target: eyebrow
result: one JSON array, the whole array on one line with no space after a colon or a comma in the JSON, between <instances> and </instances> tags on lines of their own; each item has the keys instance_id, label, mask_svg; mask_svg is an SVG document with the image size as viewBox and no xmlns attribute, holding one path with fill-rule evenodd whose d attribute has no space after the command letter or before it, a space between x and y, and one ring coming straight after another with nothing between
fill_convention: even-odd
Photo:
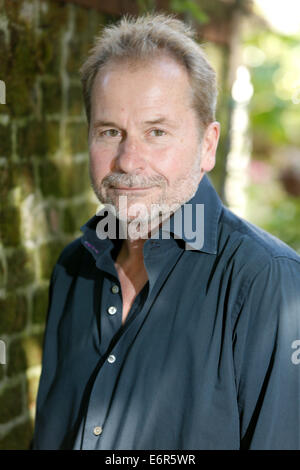
<instances>
[{"instance_id":1,"label":"eyebrow","mask_svg":"<svg viewBox=\"0 0 300 470\"><path fill-rule=\"evenodd\" d=\"M173 127L177 126L176 125L176 122L165 117L158 117L157 119L145 121L145 124L152 124L150 125L157 124L167 124Z\"/></svg>"},{"instance_id":2,"label":"eyebrow","mask_svg":"<svg viewBox=\"0 0 300 470\"><path fill-rule=\"evenodd\" d=\"M143 123L147 125L162 124L166 124L170 126L171 127L176 127L178 126L175 121L168 119L165 117L159 117L157 118L152 120L148 120ZM94 125L93 127L95 128L102 127L115 127L121 129L119 125L118 124L111 121L97 120Z\"/></svg>"},{"instance_id":3,"label":"eyebrow","mask_svg":"<svg viewBox=\"0 0 300 470\"><path fill-rule=\"evenodd\" d=\"M120 127L117 124L112 122L108 121L97 120L94 124L93 128L102 127L109 127L107 126L114 127Z\"/></svg>"}]
</instances>

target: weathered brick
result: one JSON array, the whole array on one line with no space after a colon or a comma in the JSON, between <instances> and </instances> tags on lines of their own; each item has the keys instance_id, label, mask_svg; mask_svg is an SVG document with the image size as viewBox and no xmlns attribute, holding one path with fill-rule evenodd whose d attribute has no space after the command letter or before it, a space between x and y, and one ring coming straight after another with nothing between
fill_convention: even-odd
<instances>
[{"instance_id":1,"label":"weathered brick","mask_svg":"<svg viewBox=\"0 0 300 470\"><path fill-rule=\"evenodd\" d=\"M65 9L63 8L59 11L62 12L61 16L57 17L55 21L51 21L51 14L47 17L49 10L51 11L55 7L54 2L38 2L38 6L40 7L39 18L39 22L40 32L39 36L40 40L40 46L39 50L40 54L40 60L43 66L43 73L55 76L59 73L62 54L61 41L61 35L63 32L64 22L65 18L63 13Z\"/></svg>"},{"instance_id":2,"label":"weathered brick","mask_svg":"<svg viewBox=\"0 0 300 470\"><path fill-rule=\"evenodd\" d=\"M17 152L20 158L27 158L33 156L38 156L45 157L45 155L53 155L58 149L60 144L59 135L59 123L55 122L49 122L33 120L23 127L18 129L17 138Z\"/></svg>"},{"instance_id":3,"label":"weathered brick","mask_svg":"<svg viewBox=\"0 0 300 470\"><path fill-rule=\"evenodd\" d=\"M12 170L12 185L15 189L18 188L20 200L20 202L22 201L31 194L33 194L35 190L35 179L34 172L35 174L33 163L28 161L24 161L13 165Z\"/></svg>"},{"instance_id":4,"label":"weathered brick","mask_svg":"<svg viewBox=\"0 0 300 470\"><path fill-rule=\"evenodd\" d=\"M26 213L26 218L23 212L23 222L22 226L24 238L27 240L30 240L35 243L40 241L51 236L55 236L59 235L60 231L59 220L59 215L58 211L56 207L50 207L45 205L39 204L39 200L37 198L36 203L33 200L32 206L32 210L29 209Z\"/></svg>"},{"instance_id":5,"label":"weathered brick","mask_svg":"<svg viewBox=\"0 0 300 470\"><path fill-rule=\"evenodd\" d=\"M33 295L33 301L32 322L35 324L45 324L48 306L48 292L49 288L40 286L35 291Z\"/></svg>"},{"instance_id":6,"label":"weathered brick","mask_svg":"<svg viewBox=\"0 0 300 470\"><path fill-rule=\"evenodd\" d=\"M29 450L33 435L33 427L32 423L30 419L29 419L24 423L16 426L4 437L0 441L0 449L5 450Z\"/></svg>"},{"instance_id":7,"label":"weathered brick","mask_svg":"<svg viewBox=\"0 0 300 470\"><path fill-rule=\"evenodd\" d=\"M60 165L56 162L46 161L40 164L39 166L40 188L44 196L53 195L57 197L65 197L70 196L66 187L62 185L63 174L65 171L65 165Z\"/></svg>"},{"instance_id":8,"label":"weathered brick","mask_svg":"<svg viewBox=\"0 0 300 470\"><path fill-rule=\"evenodd\" d=\"M75 163L70 166L70 174L68 175L70 178L68 182L69 184L70 191L72 195L76 195L78 196L90 189L91 184L89 174L89 164L87 160L79 163Z\"/></svg>"},{"instance_id":9,"label":"weathered brick","mask_svg":"<svg viewBox=\"0 0 300 470\"><path fill-rule=\"evenodd\" d=\"M89 10L87 9L76 9L75 13L74 30L75 36L78 37L86 39L89 35ZM92 13L95 14L95 12Z\"/></svg>"},{"instance_id":10,"label":"weathered brick","mask_svg":"<svg viewBox=\"0 0 300 470\"><path fill-rule=\"evenodd\" d=\"M23 344L23 340L15 340L10 344L9 351L9 358L7 370L7 375L10 377L21 372L25 372L28 367L27 363L27 359Z\"/></svg>"},{"instance_id":11,"label":"weathered brick","mask_svg":"<svg viewBox=\"0 0 300 470\"><path fill-rule=\"evenodd\" d=\"M3 30L0 30L0 45L1 51L5 51L6 49L6 41L5 34ZM2 79L5 77L1 77Z\"/></svg>"},{"instance_id":12,"label":"weathered brick","mask_svg":"<svg viewBox=\"0 0 300 470\"><path fill-rule=\"evenodd\" d=\"M45 208L45 215L46 217L48 234L56 235L58 234L60 230L59 221L59 212L57 208L55 207L51 207L51 206Z\"/></svg>"},{"instance_id":13,"label":"weathered brick","mask_svg":"<svg viewBox=\"0 0 300 470\"><path fill-rule=\"evenodd\" d=\"M84 123L69 123L67 127L67 134L68 146L72 154L83 153L88 152L88 134L87 125Z\"/></svg>"},{"instance_id":14,"label":"weathered brick","mask_svg":"<svg viewBox=\"0 0 300 470\"><path fill-rule=\"evenodd\" d=\"M5 375L5 370L3 364L0 364L0 384L3 379ZM1 450L1 446L0 448Z\"/></svg>"},{"instance_id":15,"label":"weathered brick","mask_svg":"<svg viewBox=\"0 0 300 470\"><path fill-rule=\"evenodd\" d=\"M4 9L5 13L9 20L16 22L19 20L19 14L22 4L21 6L21 2L19 2L16 0L4 0Z\"/></svg>"},{"instance_id":16,"label":"weathered brick","mask_svg":"<svg viewBox=\"0 0 300 470\"><path fill-rule=\"evenodd\" d=\"M5 126L0 124L0 144L1 142L0 149L0 157L4 157L9 158L12 148L11 129L10 125ZM4 105L0 104L0 108Z\"/></svg>"},{"instance_id":17,"label":"weathered brick","mask_svg":"<svg viewBox=\"0 0 300 470\"><path fill-rule=\"evenodd\" d=\"M4 288L6 283L5 269L4 264L4 260L1 256L0 261L0 288Z\"/></svg>"},{"instance_id":18,"label":"weathered brick","mask_svg":"<svg viewBox=\"0 0 300 470\"><path fill-rule=\"evenodd\" d=\"M96 12L91 9L88 12L89 19L88 28L89 37L92 38L99 34L104 25L114 22L118 19L114 15L99 13L101 12Z\"/></svg>"},{"instance_id":19,"label":"weathered brick","mask_svg":"<svg viewBox=\"0 0 300 470\"><path fill-rule=\"evenodd\" d=\"M83 103L82 90L80 86L78 86L72 85L74 86L70 86L68 93L68 111L70 115L81 116L85 117Z\"/></svg>"},{"instance_id":20,"label":"weathered brick","mask_svg":"<svg viewBox=\"0 0 300 470\"><path fill-rule=\"evenodd\" d=\"M0 30L0 51L3 51L1 55L1 63L0 76L0 80L4 81L6 85L7 81L6 76L6 69L5 65L3 68L3 62L6 62L5 59L2 62L2 55L6 55L7 53L7 47L4 32ZM9 110L6 104L3 104L1 101L0 106L0 114L8 114ZM5 153L2 150L1 153Z\"/></svg>"},{"instance_id":21,"label":"weathered brick","mask_svg":"<svg viewBox=\"0 0 300 470\"><path fill-rule=\"evenodd\" d=\"M62 220L62 229L65 233L72 234L78 232L81 226L91 217L96 214L97 208L97 204L91 203L90 201L86 201L80 204L72 205L63 209Z\"/></svg>"},{"instance_id":22,"label":"weathered brick","mask_svg":"<svg viewBox=\"0 0 300 470\"><path fill-rule=\"evenodd\" d=\"M27 322L28 316L28 305L26 297L22 295L11 294L6 297L0 299L0 310L1 314L0 319L0 334L10 334L22 331L25 327Z\"/></svg>"},{"instance_id":23,"label":"weathered brick","mask_svg":"<svg viewBox=\"0 0 300 470\"><path fill-rule=\"evenodd\" d=\"M58 197L63 197L65 191L61 191L61 184L60 180L61 172L57 163L52 161L45 161L40 163L38 167L39 176L40 182L40 188L44 196L54 195Z\"/></svg>"},{"instance_id":24,"label":"weathered brick","mask_svg":"<svg viewBox=\"0 0 300 470\"><path fill-rule=\"evenodd\" d=\"M7 255L7 264L9 268L7 275L7 288L10 290L23 286L27 285L34 281L35 277L35 273L33 255L34 257L33 251L22 247L16 249L9 255Z\"/></svg>"},{"instance_id":25,"label":"weathered brick","mask_svg":"<svg viewBox=\"0 0 300 470\"><path fill-rule=\"evenodd\" d=\"M59 214L57 208L39 205L35 207L33 218L29 218L27 225L26 226L24 222L24 227L26 227L26 231L25 233L26 237L34 242L47 238L51 236L56 236L60 234L59 218Z\"/></svg>"},{"instance_id":26,"label":"weathered brick","mask_svg":"<svg viewBox=\"0 0 300 470\"><path fill-rule=\"evenodd\" d=\"M11 116L27 116L37 112L38 102L38 98L35 87L36 78L41 72L43 68L42 66L43 62L39 60L40 52L40 42L33 29L26 25L21 27L16 22L10 22L9 27L10 41L8 53L5 58L6 80L8 85L6 94L8 109L9 107Z\"/></svg>"},{"instance_id":27,"label":"weathered brick","mask_svg":"<svg viewBox=\"0 0 300 470\"><path fill-rule=\"evenodd\" d=\"M100 33L101 27L105 24L108 19L112 20L112 16L107 18L99 13L92 10L78 11L75 18L75 33L69 43L69 51L67 63L67 71L71 77L78 78L79 76L79 70L84 61L87 57L94 42L94 38L96 34Z\"/></svg>"},{"instance_id":28,"label":"weathered brick","mask_svg":"<svg viewBox=\"0 0 300 470\"><path fill-rule=\"evenodd\" d=\"M90 41L81 41L80 37L73 36L69 42L69 50L66 67L66 71L70 77L78 79L80 78L79 71L80 68L87 57L90 49L92 45L92 37Z\"/></svg>"},{"instance_id":29,"label":"weathered brick","mask_svg":"<svg viewBox=\"0 0 300 470\"><path fill-rule=\"evenodd\" d=\"M45 2L40 2L39 21L39 27L48 31L49 32L54 30L56 31L59 27L64 28L67 22L69 9L67 5L62 2L52 2L47 1L44 6L43 3Z\"/></svg>"},{"instance_id":30,"label":"weathered brick","mask_svg":"<svg viewBox=\"0 0 300 470\"><path fill-rule=\"evenodd\" d=\"M0 169L0 190L1 238L4 248L0 258L0 287L5 294L0 303L0 336L12 335L8 344L7 365L0 365L0 380L14 378L16 374L23 374L28 367L41 364L42 335L25 335L30 313L32 322L36 327L44 325L48 306L48 288L45 282L33 292L31 313L27 297L17 293L17 288L26 286L36 280L35 255L40 263L42 278L48 280L57 259L63 248L88 218L95 213L96 207L88 202L70 206L64 210L65 204L60 204L60 198L68 198L84 193L90 186L87 162L67 164L71 154L88 153L87 142L87 128L84 122L76 124L69 123L65 142L60 141L60 122L49 121L48 114L59 114L61 110L62 94L60 79L61 60L63 56L62 39L69 27L70 13L75 14L74 32L68 38L68 51L66 72L70 78L79 78L79 69L93 43L94 35L106 21L95 11L57 1L15 0L4 0L8 22L8 35L0 30L0 79L7 83L6 105L0 105L0 113L10 116L9 122L0 124L0 157L8 157ZM10 399L6 394L7 389L3 389L0 399L0 423L7 423L28 409L33 411L36 398L38 379L34 377L27 380L27 388L25 397L19 386L10 387ZM0 440L0 449L28 449L32 436L32 423L29 419L24 424L16 426ZM67 112L70 117L85 117L81 87L71 80L67 97ZM64 232L64 241L51 242L41 246L36 254L22 245L23 238L40 241L45 236L60 236ZM17 129L16 141L17 163L11 157L13 149L12 120L15 116L24 118ZM64 150L68 158L61 154L58 164L56 158L50 158L59 150ZM38 17L39 34L37 34L34 23ZM37 17L33 13L35 8L39 9ZM44 196L55 196L45 201ZM32 232L27 228L32 225ZM21 213L19 207L25 209Z\"/></svg>"},{"instance_id":31,"label":"weathered brick","mask_svg":"<svg viewBox=\"0 0 300 470\"><path fill-rule=\"evenodd\" d=\"M42 334L33 334L35 335L28 336L11 341L9 348L9 359L8 363L7 372L8 376L10 377L25 371L29 368L35 366L40 365L42 356L43 336Z\"/></svg>"},{"instance_id":32,"label":"weathered brick","mask_svg":"<svg viewBox=\"0 0 300 470\"><path fill-rule=\"evenodd\" d=\"M0 114L6 115L9 114L10 111L8 106L7 103L5 104L0 104ZM1 73L0 75L0 79L1 79L5 78Z\"/></svg>"},{"instance_id":33,"label":"weathered brick","mask_svg":"<svg viewBox=\"0 0 300 470\"><path fill-rule=\"evenodd\" d=\"M47 73L49 75L57 76L60 71L62 57L61 38L62 33L60 29L56 30L49 31L44 29L44 34L41 41L43 45L44 49L44 56L47 56L47 60L44 63L44 73Z\"/></svg>"},{"instance_id":34,"label":"weathered brick","mask_svg":"<svg viewBox=\"0 0 300 470\"><path fill-rule=\"evenodd\" d=\"M59 81L53 82L45 82L41 84L42 98L42 112L45 116L47 114L60 113L61 111L61 106L62 94L61 85Z\"/></svg>"},{"instance_id":35,"label":"weathered brick","mask_svg":"<svg viewBox=\"0 0 300 470\"><path fill-rule=\"evenodd\" d=\"M54 241L47 243L40 246L39 250L40 270L42 279L50 280L51 275L52 271L63 248L64 248L65 244L60 241Z\"/></svg>"},{"instance_id":36,"label":"weathered brick","mask_svg":"<svg viewBox=\"0 0 300 470\"><path fill-rule=\"evenodd\" d=\"M0 425L8 422L12 419L18 416L22 413L22 398L23 392L21 384L17 384L19 385L5 387L0 393L0 404L1 402L0 411Z\"/></svg>"},{"instance_id":37,"label":"weathered brick","mask_svg":"<svg viewBox=\"0 0 300 470\"><path fill-rule=\"evenodd\" d=\"M11 190L13 186L12 179L12 171L10 163L9 165L8 165L4 167L0 167L0 208L2 212L2 207L4 207L10 203L11 195Z\"/></svg>"},{"instance_id":38,"label":"weathered brick","mask_svg":"<svg viewBox=\"0 0 300 470\"><path fill-rule=\"evenodd\" d=\"M29 410L33 410L35 406L38 390L39 382L39 378L40 377L36 376L35 377L31 377L27 379L27 387L26 391L27 399L27 406Z\"/></svg>"},{"instance_id":39,"label":"weathered brick","mask_svg":"<svg viewBox=\"0 0 300 470\"><path fill-rule=\"evenodd\" d=\"M27 9L24 9L24 3L17 0L4 0L4 6L5 12L10 22L18 23L20 25L34 19L32 14L34 5L34 0L26 0L27 5ZM26 16L26 10L29 13Z\"/></svg>"},{"instance_id":40,"label":"weathered brick","mask_svg":"<svg viewBox=\"0 0 300 470\"><path fill-rule=\"evenodd\" d=\"M78 195L87 190L90 186L89 174L87 161L72 164L68 163L59 164L56 162L46 161L39 165L40 185L41 190L44 196L48 196L52 195L58 197L71 197L74 195Z\"/></svg>"},{"instance_id":41,"label":"weathered brick","mask_svg":"<svg viewBox=\"0 0 300 470\"><path fill-rule=\"evenodd\" d=\"M0 114L8 116L11 114L10 109L8 103L9 99L8 98L8 94L11 92L9 79L10 79L9 75L7 71L9 67L8 51L8 47L4 38L3 36L3 42L1 39L1 30L0 32L0 53L1 63L0 74L0 78L5 84L5 104L1 103L0 106Z\"/></svg>"},{"instance_id":42,"label":"weathered brick","mask_svg":"<svg viewBox=\"0 0 300 470\"><path fill-rule=\"evenodd\" d=\"M4 246L16 246L20 244L21 240L20 225L21 221L20 214L20 209L16 207L3 207L2 211L0 223L0 228L1 240Z\"/></svg>"}]
</instances>

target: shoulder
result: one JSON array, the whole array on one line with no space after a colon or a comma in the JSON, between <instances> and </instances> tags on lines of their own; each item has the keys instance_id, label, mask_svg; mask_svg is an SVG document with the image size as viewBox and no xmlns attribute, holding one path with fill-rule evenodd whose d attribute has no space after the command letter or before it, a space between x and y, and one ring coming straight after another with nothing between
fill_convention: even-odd
<instances>
[{"instance_id":1,"label":"shoulder","mask_svg":"<svg viewBox=\"0 0 300 470\"><path fill-rule=\"evenodd\" d=\"M218 261L229 279L230 290L234 299L234 305L232 309L232 318L238 317L244 306L249 305L258 310L268 309L271 303L273 305L297 299L297 305L300 300L300 256L292 249L283 242L260 228L235 215L228 209L224 207L219 223L218 250Z\"/></svg>"},{"instance_id":2,"label":"shoulder","mask_svg":"<svg viewBox=\"0 0 300 470\"><path fill-rule=\"evenodd\" d=\"M79 272L82 268L87 266L91 260L91 256L82 244L82 236L81 236L69 243L62 251L59 256L53 271L53 279L55 280L59 272L66 272L71 275L74 275Z\"/></svg>"},{"instance_id":3,"label":"shoulder","mask_svg":"<svg viewBox=\"0 0 300 470\"><path fill-rule=\"evenodd\" d=\"M273 263L284 266L291 264L300 269L300 258L299 254L282 241L259 227L239 217L225 207L220 218L220 236L219 238L220 248L224 248L225 245L230 245L235 251L237 259L238 257L241 263L246 263L250 269L252 265L255 272L258 273L267 266Z\"/></svg>"},{"instance_id":4,"label":"shoulder","mask_svg":"<svg viewBox=\"0 0 300 470\"><path fill-rule=\"evenodd\" d=\"M83 247L81 241L82 237L81 236L71 242L64 247L58 259L58 264L62 264L65 262L69 262L74 260L82 250Z\"/></svg>"}]
</instances>

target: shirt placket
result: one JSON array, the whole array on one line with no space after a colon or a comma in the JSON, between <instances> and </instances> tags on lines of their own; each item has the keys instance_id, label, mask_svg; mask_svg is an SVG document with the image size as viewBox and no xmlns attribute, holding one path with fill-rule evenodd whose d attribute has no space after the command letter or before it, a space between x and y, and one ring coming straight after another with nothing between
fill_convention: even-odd
<instances>
[{"instance_id":1,"label":"shirt placket","mask_svg":"<svg viewBox=\"0 0 300 470\"><path fill-rule=\"evenodd\" d=\"M110 404L111 399L119 371L122 364L122 360L123 352L122 353L123 341L117 343L107 356L101 362L97 376L92 388L90 398L84 429L82 444L82 448L92 450L97 449L101 449L102 445L101 435L105 425L105 421L109 412Z\"/></svg>"},{"instance_id":2,"label":"shirt placket","mask_svg":"<svg viewBox=\"0 0 300 470\"><path fill-rule=\"evenodd\" d=\"M107 279L102 291L103 295L101 310L103 325L101 336L107 334L107 337L103 336L105 346L103 349L104 354L101 359L95 374L95 380L92 387L83 429L81 448L90 450L106 448L103 443L102 437L105 430L105 423L109 415L110 405L114 395L114 391L127 351L137 332L141 326L161 285L162 285L166 276L180 255L181 250L175 250L174 255L170 257L163 269L157 268L158 262L162 255L159 242L150 245L148 252L151 259L155 253L155 258L151 264L156 267L156 274L152 273L153 269L147 269L150 281L150 291L146 301L141 309L138 308L142 298L140 293L137 297L129 313L127 320L122 327L122 304L121 291L119 282L112 275L111 279ZM154 278L158 281L154 287ZM114 331L120 334L113 335ZM110 441L108 435L106 440Z\"/></svg>"},{"instance_id":3,"label":"shirt placket","mask_svg":"<svg viewBox=\"0 0 300 470\"><path fill-rule=\"evenodd\" d=\"M105 354L113 337L122 326L122 300L120 282L116 279L111 279L105 278L103 282L102 291L102 296L100 316L100 350L102 355L106 355Z\"/></svg>"}]
</instances>

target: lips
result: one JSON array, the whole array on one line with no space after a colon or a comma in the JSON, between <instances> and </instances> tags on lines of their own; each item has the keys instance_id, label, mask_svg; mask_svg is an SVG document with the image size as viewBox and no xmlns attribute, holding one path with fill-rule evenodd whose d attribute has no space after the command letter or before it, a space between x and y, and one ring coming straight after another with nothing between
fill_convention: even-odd
<instances>
[{"instance_id":1,"label":"lips","mask_svg":"<svg viewBox=\"0 0 300 470\"><path fill-rule=\"evenodd\" d=\"M143 190L152 189L153 187L154 186L146 187L126 187L116 186L112 186L112 189L120 190L133 191L139 191Z\"/></svg>"}]
</instances>

